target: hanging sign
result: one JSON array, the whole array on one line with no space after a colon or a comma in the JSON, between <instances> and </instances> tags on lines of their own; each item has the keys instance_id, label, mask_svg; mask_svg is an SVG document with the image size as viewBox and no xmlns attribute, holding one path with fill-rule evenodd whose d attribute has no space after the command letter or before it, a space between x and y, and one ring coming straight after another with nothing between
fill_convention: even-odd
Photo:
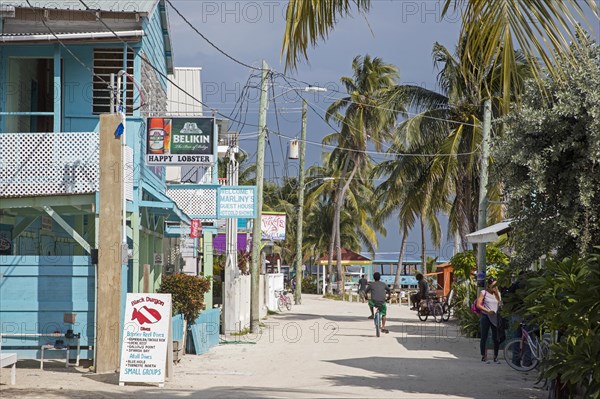
<instances>
[{"instance_id":1,"label":"hanging sign","mask_svg":"<svg viewBox=\"0 0 600 399\"><path fill-rule=\"evenodd\" d=\"M281 241L285 240L286 228L286 213L274 213L263 213L262 216L261 223L262 239L265 240L277 241Z\"/></svg>"},{"instance_id":2,"label":"hanging sign","mask_svg":"<svg viewBox=\"0 0 600 399\"><path fill-rule=\"evenodd\" d=\"M231 186L227 187L220 187L218 191L218 214L219 218L254 218L256 205L255 206L256 190L255 186L236 186L238 187Z\"/></svg>"},{"instance_id":3,"label":"hanging sign","mask_svg":"<svg viewBox=\"0 0 600 399\"><path fill-rule=\"evenodd\" d=\"M146 163L150 165L212 165L215 161L215 136L217 132L215 118L207 117L175 117L171 118L147 118L147 140Z\"/></svg>"},{"instance_id":4,"label":"hanging sign","mask_svg":"<svg viewBox=\"0 0 600 399\"><path fill-rule=\"evenodd\" d=\"M163 387L167 371L168 353L171 344L171 294L133 293L128 293L125 312L125 321L123 330L119 381L121 386L126 382L144 382L157 383Z\"/></svg>"},{"instance_id":5,"label":"hanging sign","mask_svg":"<svg viewBox=\"0 0 600 399\"><path fill-rule=\"evenodd\" d=\"M200 219L193 219L191 220L190 231L190 238L199 238L201 234L202 230L202 227Z\"/></svg>"}]
</instances>

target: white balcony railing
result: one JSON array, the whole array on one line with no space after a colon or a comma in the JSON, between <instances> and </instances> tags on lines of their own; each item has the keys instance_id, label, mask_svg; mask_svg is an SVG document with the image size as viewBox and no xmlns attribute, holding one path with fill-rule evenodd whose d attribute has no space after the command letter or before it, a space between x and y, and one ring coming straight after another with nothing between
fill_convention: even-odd
<instances>
[{"instance_id":1,"label":"white balcony railing","mask_svg":"<svg viewBox=\"0 0 600 399\"><path fill-rule=\"evenodd\" d=\"M80 194L92 194L99 191L99 134L95 132L63 132L59 133L0 133L0 198ZM130 201L133 197L133 150L127 146L126 151L126 180L125 195Z\"/></svg>"},{"instance_id":2,"label":"white balcony railing","mask_svg":"<svg viewBox=\"0 0 600 399\"><path fill-rule=\"evenodd\" d=\"M2 156L0 163L0 197L23 197L57 195L74 194L90 194L98 191L99 177L99 147L98 132L80 132L76 133L0 133L0 149Z\"/></svg>"}]
</instances>

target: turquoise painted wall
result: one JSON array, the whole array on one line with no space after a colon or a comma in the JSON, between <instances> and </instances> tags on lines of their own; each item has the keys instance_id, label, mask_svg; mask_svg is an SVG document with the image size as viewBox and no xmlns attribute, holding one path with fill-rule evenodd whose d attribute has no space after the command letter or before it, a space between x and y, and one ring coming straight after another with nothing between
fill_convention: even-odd
<instances>
[{"instance_id":1,"label":"turquoise painted wall","mask_svg":"<svg viewBox=\"0 0 600 399\"><path fill-rule=\"evenodd\" d=\"M0 332L14 334L52 333L58 331L63 334L69 329L73 329L75 333L81 333L81 346L94 345L94 331L95 271L89 257L49 257L27 256L3 256L0 266L0 316ZM38 346L38 349L16 349L19 359L34 359L40 357L39 346L49 342L54 342L56 338L3 337L2 348L12 351L11 347ZM63 323L64 313L77 313L75 325ZM92 351L85 349L81 354L83 359L92 358ZM60 354L48 352L49 357ZM75 345L76 341L70 341L70 345Z\"/></svg>"}]
</instances>

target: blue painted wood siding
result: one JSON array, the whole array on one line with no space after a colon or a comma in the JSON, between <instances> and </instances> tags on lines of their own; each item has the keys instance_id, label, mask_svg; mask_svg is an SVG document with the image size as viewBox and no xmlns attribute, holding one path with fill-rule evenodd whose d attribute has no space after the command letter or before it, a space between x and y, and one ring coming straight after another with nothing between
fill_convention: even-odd
<instances>
[{"instance_id":1,"label":"blue painted wood siding","mask_svg":"<svg viewBox=\"0 0 600 399\"><path fill-rule=\"evenodd\" d=\"M94 344L95 269L87 256L66 257L12 256L3 256L0 265L0 315L0 332L4 334L30 334L59 332L64 335L68 329L73 329L75 333L81 333L81 346L90 346ZM40 357L39 350L40 345L54 342L57 338L3 337L2 348L38 346L37 349L9 350L18 353L19 359L35 359ZM64 322L64 313L76 313L76 323L72 325ZM82 359L92 358L92 351L82 350ZM65 356L59 353L48 352L49 356ZM75 341L64 341L72 345L76 345Z\"/></svg>"},{"instance_id":2,"label":"blue painted wood siding","mask_svg":"<svg viewBox=\"0 0 600 399\"><path fill-rule=\"evenodd\" d=\"M196 320L195 324L190 327L194 343L196 354L200 354L207 353L211 348L216 346L219 344L220 330L220 309L216 308L203 311Z\"/></svg>"},{"instance_id":3,"label":"blue painted wood siding","mask_svg":"<svg viewBox=\"0 0 600 399\"><path fill-rule=\"evenodd\" d=\"M167 27L163 27L160 18L160 13L157 7L154 13L148 18L143 21L142 26L145 36L142 42L141 49L153 66L160 71L163 75L167 75L167 69L165 55L165 51L163 31ZM158 74L157 75L166 93L167 90L167 80Z\"/></svg>"}]
</instances>

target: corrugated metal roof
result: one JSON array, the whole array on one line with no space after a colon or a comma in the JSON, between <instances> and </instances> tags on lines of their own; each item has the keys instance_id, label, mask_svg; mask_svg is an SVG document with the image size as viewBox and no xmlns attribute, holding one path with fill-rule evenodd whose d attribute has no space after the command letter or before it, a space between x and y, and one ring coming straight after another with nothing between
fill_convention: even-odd
<instances>
[{"instance_id":1,"label":"corrugated metal roof","mask_svg":"<svg viewBox=\"0 0 600 399\"><path fill-rule=\"evenodd\" d=\"M183 116L188 115L202 115L202 106L199 102L195 101L182 91L170 82L168 82L168 89L167 93L168 105L167 110L169 115L175 116L179 115ZM180 87L196 98L202 101L201 80L201 68L174 68L174 74L169 78Z\"/></svg>"},{"instance_id":2,"label":"corrugated metal roof","mask_svg":"<svg viewBox=\"0 0 600 399\"><path fill-rule=\"evenodd\" d=\"M158 2L158 0L97 0L90 0L85 2L89 8L102 11L113 11L136 12L146 14L150 14ZM80 1L74 0L66 1L44 0L29 0L33 7L40 8L74 10L86 10L85 6ZM0 5L12 5L16 7L29 8L27 1L11 0L1 0Z\"/></svg>"}]
</instances>

